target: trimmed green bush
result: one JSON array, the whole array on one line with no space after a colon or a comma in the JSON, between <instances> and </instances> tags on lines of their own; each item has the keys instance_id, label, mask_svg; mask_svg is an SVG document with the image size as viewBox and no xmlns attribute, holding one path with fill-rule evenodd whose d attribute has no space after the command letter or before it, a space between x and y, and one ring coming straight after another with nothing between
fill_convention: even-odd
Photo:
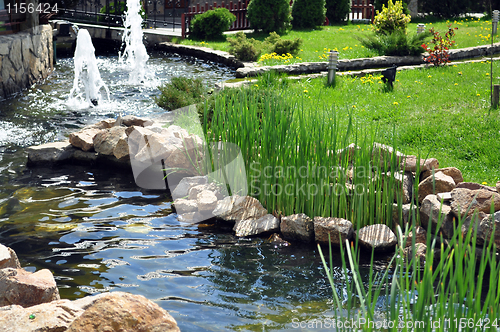
<instances>
[{"instance_id":1,"label":"trimmed green bush","mask_svg":"<svg viewBox=\"0 0 500 332\"><path fill-rule=\"evenodd\" d=\"M374 19L374 23L377 33L382 34L392 34L394 31L399 30L405 32L408 25L411 19L409 15L404 14L403 9L402 1L397 1L394 3L390 0L389 0L387 6L382 6L382 11L378 12Z\"/></svg>"},{"instance_id":2,"label":"trimmed green bush","mask_svg":"<svg viewBox=\"0 0 500 332\"><path fill-rule=\"evenodd\" d=\"M247 9L247 16L253 29L262 31L268 33L274 31L282 32L289 27L291 18L290 15L290 9L289 0L251 0Z\"/></svg>"},{"instance_id":3,"label":"trimmed green bush","mask_svg":"<svg viewBox=\"0 0 500 332\"><path fill-rule=\"evenodd\" d=\"M230 44L229 53L234 55L237 58L242 61L256 61L258 58L262 50L262 42L259 41L252 38L248 39L246 36L246 34L240 31L233 36L235 37L228 37L227 40Z\"/></svg>"},{"instance_id":4,"label":"trimmed green bush","mask_svg":"<svg viewBox=\"0 0 500 332\"><path fill-rule=\"evenodd\" d=\"M202 82L201 78L191 79L193 78L179 77L173 77L170 83L167 83L159 87L161 94L155 100L159 106L167 110L174 110L183 107L201 102L205 97L206 89Z\"/></svg>"},{"instance_id":5,"label":"trimmed green bush","mask_svg":"<svg viewBox=\"0 0 500 332\"><path fill-rule=\"evenodd\" d=\"M350 11L351 1L349 0L326 0L326 15L330 23L340 23L345 21Z\"/></svg>"},{"instance_id":6,"label":"trimmed green bush","mask_svg":"<svg viewBox=\"0 0 500 332\"><path fill-rule=\"evenodd\" d=\"M375 10L377 11L381 11L384 5L385 6L387 7L388 3L388 1L390 0L376 0L374 4ZM409 4L410 0L402 0L403 10L404 13L406 14L410 14L410 12L408 8L408 2Z\"/></svg>"},{"instance_id":7,"label":"trimmed green bush","mask_svg":"<svg viewBox=\"0 0 500 332\"><path fill-rule=\"evenodd\" d=\"M314 28L323 24L325 20L326 14L325 0L294 0L292 7L292 24L293 28Z\"/></svg>"},{"instance_id":8,"label":"trimmed green bush","mask_svg":"<svg viewBox=\"0 0 500 332\"><path fill-rule=\"evenodd\" d=\"M190 31L190 37L197 39L208 40L212 40L221 39L223 35L223 32L228 30L233 22L236 20L236 16L229 12L229 10L225 8L216 8L195 16L191 22Z\"/></svg>"},{"instance_id":9,"label":"trimmed green bush","mask_svg":"<svg viewBox=\"0 0 500 332\"><path fill-rule=\"evenodd\" d=\"M302 43L302 39L300 38L293 39L295 40L281 39L277 40L272 49L272 51L278 54L285 54L289 53L293 55L297 54L300 48Z\"/></svg>"}]
</instances>

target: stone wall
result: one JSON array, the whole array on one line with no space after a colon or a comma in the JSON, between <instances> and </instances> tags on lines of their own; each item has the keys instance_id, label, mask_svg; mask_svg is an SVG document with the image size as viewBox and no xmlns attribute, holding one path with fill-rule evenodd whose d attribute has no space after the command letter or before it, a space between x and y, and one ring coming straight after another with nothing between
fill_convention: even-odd
<instances>
[{"instance_id":1,"label":"stone wall","mask_svg":"<svg viewBox=\"0 0 500 332\"><path fill-rule=\"evenodd\" d=\"M52 29L50 25L41 25L25 31L10 35L0 36L0 99L4 99L16 94L29 87L38 81L47 77L53 69L53 50Z\"/></svg>"}]
</instances>

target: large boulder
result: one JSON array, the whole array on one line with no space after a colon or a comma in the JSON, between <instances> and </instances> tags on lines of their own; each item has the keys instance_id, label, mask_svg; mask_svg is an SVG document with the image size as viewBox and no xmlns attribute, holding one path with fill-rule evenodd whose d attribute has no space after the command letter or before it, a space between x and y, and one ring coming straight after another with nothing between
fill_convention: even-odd
<instances>
[{"instance_id":1,"label":"large boulder","mask_svg":"<svg viewBox=\"0 0 500 332\"><path fill-rule=\"evenodd\" d=\"M349 240L353 237L354 233L352 223L348 220L342 218L322 217L314 217L314 223L315 241L321 244L329 244L329 235L332 244L338 246L339 246L342 241L342 245L345 245L345 240Z\"/></svg>"},{"instance_id":2,"label":"large boulder","mask_svg":"<svg viewBox=\"0 0 500 332\"><path fill-rule=\"evenodd\" d=\"M93 140L94 146L95 151L100 154L107 155L113 155L114 150L119 140L127 137L125 132L126 128L124 127L111 127L111 128L103 130L96 134Z\"/></svg>"},{"instance_id":3,"label":"large boulder","mask_svg":"<svg viewBox=\"0 0 500 332\"><path fill-rule=\"evenodd\" d=\"M93 138L101 131L101 129L95 128L91 128L89 129L84 129L80 131L69 134L69 141L74 147L79 148L84 151L92 151L94 148Z\"/></svg>"},{"instance_id":4,"label":"large boulder","mask_svg":"<svg viewBox=\"0 0 500 332\"><path fill-rule=\"evenodd\" d=\"M66 331L69 332L92 332L96 331L119 332L180 332L175 321L166 311L144 297L140 295L135 295L119 292L113 292L102 296L97 299L78 317L73 322Z\"/></svg>"},{"instance_id":5,"label":"large boulder","mask_svg":"<svg viewBox=\"0 0 500 332\"><path fill-rule=\"evenodd\" d=\"M20 269L21 267L20 263L16 254L14 250L1 244L0 245L0 269L9 268Z\"/></svg>"},{"instance_id":6,"label":"large boulder","mask_svg":"<svg viewBox=\"0 0 500 332\"><path fill-rule=\"evenodd\" d=\"M397 243L397 239L395 235L392 231L387 225L381 224L375 224L373 225L366 226L358 230L358 239L361 245L365 246L366 248L371 249L382 251L388 250L394 247Z\"/></svg>"},{"instance_id":7,"label":"large boulder","mask_svg":"<svg viewBox=\"0 0 500 332\"><path fill-rule=\"evenodd\" d=\"M393 159L398 166L405 157L401 152L395 150L390 146L378 143L375 142L373 146L372 153L372 157L373 165L377 167L377 166L384 170L386 170L391 164Z\"/></svg>"},{"instance_id":8,"label":"large boulder","mask_svg":"<svg viewBox=\"0 0 500 332\"><path fill-rule=\"evenodd\" d=\"M439 168L439 163L437 159L433 158L426 159L422 158L417 158L416 156L410 155L403 158L400 164L400 168L405 171L410 172L417 172L417 165L419 165L419 169L420 173L430 170Z\"/></svg>"},{"instance_id":9,"label":"large boulder","mask_svg":"<svg viewBox=\"0 0 500 332\"><path fill-rule=\"evenodd\" d=\"M243 220L252 219L257 219L262 217L268 214L267 210L266 210L258 200L252 197L248 196L241 196L235 195L226 197L222 200L218 200L216 209L213 212L213 216L214 215L221 219L228 221L233 221L238 222Z\"/></svg>"},{"instance_id":10,"label":"large boulder","mask_svg":"<svg viewBox=\"0 0 500 332\"><path fill-rule=\"evenodd\" d=\"M285 240L304 242L306 243L314 241L314 224L311 218L310 218L305 214L296 214L288 216L282 217L280 225L280 230Z\"/></svg>"},{"instance_id":11,"label":"large boulder","mask_svg":"<svg viewBox=\"0 0 500 332\"><path fill-rule=\"evenodd\" d=\"M206 176L196 176L192 177L184 177L177 185L172 192L172 196L174 199L187 197L189 193L191 189L192 188L201 185L206 185L208 182L208 177ZM195 196L194 198L190 198L192 199L196 199Z\"/></svg>"},{"instance_id":12,"label":"large boulder","mask_svg":"<svg viewBox=\"0 0 500 332\"><path fill-rule=\"evenodd\" d=\"M425 228L431 227L431 231L434 233L435 232L439 222L441 223L440 231L442 232L445 238L451 238L453 235L455 227L455 217L450 206L446 204L441 204L436 195L428 195L422 202L420 209L420 220L422 224Z\"/></svg>"},{"instance_id":13,"label":"large boulder","mask_svg":"<svg viewBox=\"0 0 500 332\"><path fill-rule=\"evenodd\" d=\"M28 164L39 164L54 163L63 162L71 159L73 155L76 150L68 141L63 141L61 142L56 142L44 144L37 146L31 146L26 149L28 156Z\"/></svg>"},{"instance_id":14,"label":"large boulder","mask_svg":"<svg viewBox=\"0 0 500 332\"><path fill-rule=\"evenodd\" d=\"M174 201L174 206L177 214L183 214L198 211L198 207L196 202L195 200L191 200L180 198L179 198Z\"/></svg>"},{"instance_id":15,"label":"large boulder","mask_svg":"<svg viewBox=\"0 0 500 332\"><path fill-rule=\"evenodd\" d=\"M271 214L267 214L259 218L253 218L241 220L236 222L233 229L236 233L236 236L241 237L250 236L267 233L278 232L280 223L278 219Z\"/></svg>"},{"instance_id":16,"label":"large boulder","mask_svg":"<svg viewBox=\"0 0 500 332\"><path fill-rule=\"evenodd\" d=\"M208 190L204 190L197 194L196 202L198 207L198 211L201 213L208 213L213 211L217 206L217 198L214 192Z\"/></svg>"},{"instance_id":17,"label":"large boulder","mask_svg":"<svg viewBox=\"0 0 500 332\"><path fill-rule=\"evenodd\" d=\"M457 188L451 191L452 199L451 206L452 211L458 216L464 217L472 214L475 212L480 212L489 213L493 205L493 211L495 212L500 210L500 195L496 192L484 189L472 190L464 188Z\"/></svg>"},{"instance_id":18,"label":"large boulder","mask_svg":"<svg viewBox=\"0 0 500 332\"><path fill-rule=\"evenodd\" d=\"M402 203L407 204L411 202L413 195L413 174L410 172L394 172L392 175L390 171L382 174L384 181L394 181L395 189L395 201L398 195L402 195Z\"/></svg>"},{"instance_id":19,"label":"large boulder","mask_svg":"<svg viewBox=\"0 0 500 332\"><path fill-rule=\"evenodd\" d=\"M447 167L445 168L436 169L435 168L434 173L441 172L446 175L452 177L454 181L457 186L464 181L463 176L461 172L458 168L452 167ZM422 172L420 176L421 179L423 180L430 176L432 176L432 170L427 170L423 172Z\"/></svg>"},{"instance_id":20,"label":"large boulder","mask_svg":"<svg viewBox=\"0 0 500 332\"><path fill-rule=\"evenodd\" d=\"M442 172L438 172L433 175L435 176L430 176L425 179L419 183L418 188L419 202L422 202L425 197L430 194L434 194L438 193L449 192L454 189L456 185L452 177L446 175Z\"/></svg>"},{"instance_id":21,"label":"large boulder","mask_svg":"<svg viewBox=\"0 0 500 332\"><path fill-rule=\"evenodd\" d=\"M481 245L488 244L492 236L497 248L500 247L500 211L493 214L486 214L482 212L468 216L465 220L462 226L462 233L465 238L468 232L472 227L472 232L475 232L476 240L476 244Z\"/></svg>"},{"instance_id":22,"label":"large boulder","mask_svg":"<svg viewBox=\"0 0 500 332\"><path fill-rule=\"evenodd\" d=\"M34 273L29 272L22 269L7 268L0 270L0 306L3 306L15 304L23 307L27 307L60 299L58 289L52 273L46 269L40 270Z\"/></svg>"}]
</instances>

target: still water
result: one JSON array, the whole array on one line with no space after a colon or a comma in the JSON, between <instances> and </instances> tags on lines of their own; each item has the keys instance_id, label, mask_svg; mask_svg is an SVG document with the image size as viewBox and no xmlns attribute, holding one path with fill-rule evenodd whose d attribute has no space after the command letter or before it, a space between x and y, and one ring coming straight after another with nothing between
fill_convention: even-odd
<instances>
[{"instance_id":1,"label":"still water","mask_svg":"<svg viewBox=\"0 0 500 332\"><path fill-rule=\"evenodd\" d=\"M125 85L128 75L116 57L99 57L98 62L101 75L111 92L111 101L96 108L77 108L67 106L66 99L72 86L73 74L72 58L58 60L54 73L43 83L15 98L0 102L0 242L16 250L23 267L30 271L47 268L54 273L62 298L73 299L97 293L118 290L142 295L156 302L174 317L182 331L271 331L296 330L292 321L328 318L332 316L331 290L314 246L278 246L262 238L236 238L228 226L213 224L192 225L179 222L171 210L169 192L147 191L136 186L130 173L119 170L71 166L27 168L24 147L64 139L69 132L108 117L116 117L119 113L155 117L165 112L155 105L153 97L158 94L157 85L173 76L203 77L209 86L235 76L233 71L212 63L179 56L156 54L147 63L155 72L156 80L144 87ZM339 268L337 278L341 286L342 275Z\"/></svg>"}]
</instances>

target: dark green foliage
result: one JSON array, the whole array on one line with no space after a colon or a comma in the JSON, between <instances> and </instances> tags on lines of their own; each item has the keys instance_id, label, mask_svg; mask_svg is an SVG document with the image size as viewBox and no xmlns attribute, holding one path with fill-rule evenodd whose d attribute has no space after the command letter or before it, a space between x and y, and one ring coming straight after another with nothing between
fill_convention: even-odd
<instances>
[{"instance_id":1,"label":"dark green foliage","mask_svg":"<svg viewBox=\"0 0 500 332\"><path fill-rule=\"evenodd\" d=\"M456 17L460 15L468 12L473 2L472 0L438 0L440 1L432 0L424 0L422 5L422 9L424 12L431 13L435 16L443 18L449 18Z\"/></svg>"},{"instance_id":2,"label":"dark green foliage","mask_svg":"<svg viewBox=\"0 0 500 332\"><path fill-rule=\"evenodd\" d=\"M268 33L274 31L282 32L289 26L291 18L290 15L290 6L288 0L251 0L247 9L247 16L253 29L257 30L261 30Z\"/></svg>"},{"instance_id":3,"label":"dark green foliage","mask_svg":"<svg viewBox=\"0 0 500 332\"><path fill-rule=\"evenodd\" d=\"M410 36L401 30L397 30L392 33L387 35L381 34L375 34L357 38L364 47L374 50L378 55L397 56L401 56L420 55L425 51L421 46L427 38L432 35L428 32L418 34L414 34Z\"/></svg>"},{"instance_id":4,"label":"dark green foliage","mask_svg":"<svg viewBox=\"0 0 500 332\"><path fill-rule=\"evenodd\" d=\"M331 23L340 23L345 21L350 10L351 2L350 0L326 0L326 15Z\"/></svg>"},{"instance_id":5,"label":"dark green foliage","mask_svg":"<svg viewBox=\"0 0 500 332\"><path fill-rule=\"evenodd\" d=\"M155 99L155 100L159 106L167 110L174 110L186 106L198 103L204 99L206 90L200 78L193 79L184 77L173 77L170 83L167 83L159 87L161 95Z\"/></svg>"},{"instance_id":6,"label":"dark green foliage","mask_svg":"<svg viewBox=\"0 0 500 332\"><path fill-rule=\"evenodd\" d=\"M234 55L241 61L256 61L258 58L262 50L262 42L259 41L252 38L248 39L244 33L240 31L233 36L235 37L228 37L227 40L230 44L229 52Z\"/></svg>"},{"instance_id":7,"label":"dark green foliage","mask_svg":"<svg viewBox=\"0 0 500 332\"><path fill-rule=\"evenodd\" d=\"M121 1L119 2L112 2L107 6L102 7L100 11L99 12L103 14L109 13L111 15L117 15L121 16L124 15L128 8L127 7L125 2ZM143 20L147 20L147 15L143 7L141 7L140 12L140 14ZM98 21L103 22L107 20L107 19L104 15L98 17ZM147 27L147 23L143 22L142 26L143 28ZM113 18L112 21L116 21Z\"/></svg>"},{"instance_id":8,"label":"dark green foliage","mask_svg":"<svg viewBox=\"0 0 500 332\"><path fill-rule=\"evenodd\" d=\"M270 52L268 53L274 52L278 54L285 54L289 53L293 55L297 54L302 44L302 39L298 38L291 40L281 39L280 35L275 32L271 32L269 36L265 39L264 44L264 48Z\"/></svg>"},{"instance_id":9,"label":"dark green foliage","mask_svg":"<svg viewBox=\"0 0 500 332\"><path fill-rule=\"evenodd\" d=\"M292 7L292 24L293 28L306 28L304 29L314 28L323 24L325 20L326 14L325 0L294 0Z\"/></svg>"},{"instance_id":10,"label":"dark green foliage","mask_svg":"<svg viewBox=\"0 0 500 332\"><path fill-rule=\"evenodd\" d=\"M217 8L195 16L195 18L191 21L190 32L190 37L198 39L209 40L214 40L222 38L223 32L228 30L233 22L236 20L236 17L225 8Z\"/></svg>"}]
</instances>

